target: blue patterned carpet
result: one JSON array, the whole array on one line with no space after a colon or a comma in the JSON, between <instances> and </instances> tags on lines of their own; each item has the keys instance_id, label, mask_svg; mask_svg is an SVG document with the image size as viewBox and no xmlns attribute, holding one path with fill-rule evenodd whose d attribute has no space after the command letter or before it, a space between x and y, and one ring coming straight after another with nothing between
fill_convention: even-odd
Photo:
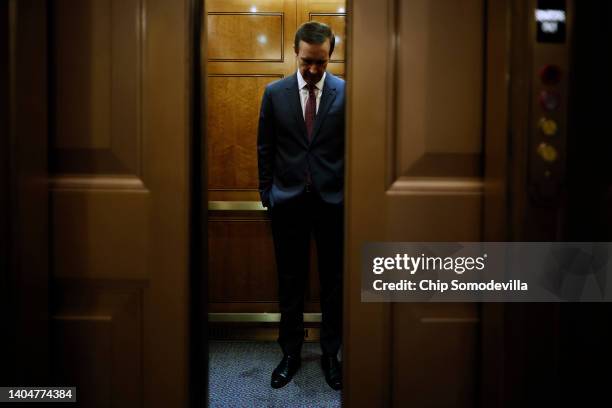
<instances>
[{"instance_id":1,"label":"blue patterned carpet","mask_svg":"<svg viewBox=\"0 0 612 408\"><path fill-rule=\"evenodd\" d=\"M320 347L318 343L305 343L302 352L302 365L291 382L281 389L273 389L270 385L271 373L283 356L277 342L244 342L210 341L209 346L209 408L276 407L326 407L341 407L341 391L334 391L326 384L320 365Z\"/></svg>"}]
</instances>

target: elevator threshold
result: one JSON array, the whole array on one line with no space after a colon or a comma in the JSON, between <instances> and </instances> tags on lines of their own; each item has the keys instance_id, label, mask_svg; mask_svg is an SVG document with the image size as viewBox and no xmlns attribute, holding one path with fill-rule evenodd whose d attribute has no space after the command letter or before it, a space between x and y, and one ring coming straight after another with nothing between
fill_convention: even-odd
<instances>
[{"instance_id":1,"label":"elevator threshold","mask_svg":"<svg viewBox=\"0 0 612 408\"><path fill-rule=\"evenodd\" d=\"M209 339L221 341L276 341L278 334L278 324L280 320L280 313L209 313ZM320 331L321 313L304 313L304 320L305 342L318 342L320 338Z\"/></svg>"}]
</instances>

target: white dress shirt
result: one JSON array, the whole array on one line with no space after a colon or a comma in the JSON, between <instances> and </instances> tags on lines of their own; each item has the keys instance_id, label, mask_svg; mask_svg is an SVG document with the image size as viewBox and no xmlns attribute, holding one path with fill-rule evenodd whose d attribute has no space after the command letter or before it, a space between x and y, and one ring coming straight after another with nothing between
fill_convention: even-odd
<instances>
[{"instance_id":1,"label":"white dress shirt","mask_svg":"<svg viewBox=\"0 0 612 408\"><path fill-rule=\"evenodd\" d=\"M303 116L305 119L305 112L306 104L308 99L309 93L308 89L306 88L307 82L303 78L299 70L298 69L297 74L298 85L300 93L300 99L302 110ZM316 96L316 109L315 113L317 113L319 108L321 98L323 91L323 86L326 75L325 71L320 81L315 84L314 92Z\"/></svg>"}]
</instances>

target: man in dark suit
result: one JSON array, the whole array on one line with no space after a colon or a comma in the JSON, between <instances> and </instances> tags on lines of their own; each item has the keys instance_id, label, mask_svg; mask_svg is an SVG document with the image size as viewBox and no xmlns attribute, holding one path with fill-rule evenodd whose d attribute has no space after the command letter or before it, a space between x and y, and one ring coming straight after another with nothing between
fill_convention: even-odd
<instances>
[{"instance_id":1,"label":"man in dark suit","mask_svg":"<svg viewBox=\"0 0 612 408\"><path fill-rule=\"evenodd\" d=\"M321 363L327 383L335 390L342 389L341 367L337 357L342 341L343 192L344 182L344 81L325 71L334 48L335 38L329 26L316 22L307 22L296 31L294 46L299 68L295 74L268 85L263 96L259 120L258 143L259 189L263 205L268 208L271 219L279 284L279 304L281 315L278 341L283 351L283 358L272 374L271 384L273 388L280 388L287 384L300 367L301 352L304 336L303 313L304 295L309 262L311 232L315 238L320 279L322 320L321 329Z\"/></svg>"}]
</instances>

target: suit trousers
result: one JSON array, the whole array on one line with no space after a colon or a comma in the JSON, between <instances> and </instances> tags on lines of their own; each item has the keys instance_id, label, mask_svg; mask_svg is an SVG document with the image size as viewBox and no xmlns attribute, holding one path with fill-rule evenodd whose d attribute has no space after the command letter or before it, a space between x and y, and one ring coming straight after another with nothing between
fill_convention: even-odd
<instances>
[{"instance_id":1,"label":"suit trousers","mask_svg":"<svg viewBox=\"0 0 612 408\"><path fill-rule=\"evenodd\" d=\"M310 244L312 234L316 244L320 289L320 301L322 316L320 343L323 353L337 355L342 342L342 303L343 241L343 204L327 204L314 192L306 192L289 201L274 206L270 211L278 278L279 307L281 314L278 342L285 354L299 355L304 341L304 325L303 321L304 301L304 293L306 288L310 261Z\"/></svg>"}]
</instances>

